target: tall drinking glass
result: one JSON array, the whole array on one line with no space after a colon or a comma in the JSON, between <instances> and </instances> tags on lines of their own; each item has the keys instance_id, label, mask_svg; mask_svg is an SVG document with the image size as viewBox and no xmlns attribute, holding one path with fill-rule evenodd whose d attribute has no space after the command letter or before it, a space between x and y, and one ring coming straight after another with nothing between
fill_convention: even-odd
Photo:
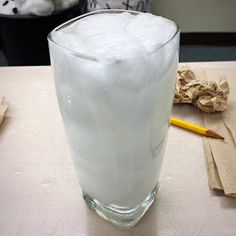
<instances>
[{"instance_id":1,"label":"tall drinking glass","mask_svg":"<svg viewBox=\"0 0 236 236\"><path fill-rule=\"evenodd\" d=\"M81 51L70 48L57 40L56 33L65 30L73 24L92 15L109 14L128 12L134 15L142 14L134 11L114 10L102 10L80 16L59 26L50 33L48 37L51 60L54 73L57 96L59 105L71 151L73 162L83 194L84 199L89 208L93 210L100 216L116 225L124 227L130 227L135 225L149 208L155 199L157 193L159 176L166 144L173 99L178 60L179 40L179 28L174 22L175 32L171 38L151 52L141 57L139 55L120 60L101 60L95 55L87 54L81 47Z\"/></svg>"}]
</instances>

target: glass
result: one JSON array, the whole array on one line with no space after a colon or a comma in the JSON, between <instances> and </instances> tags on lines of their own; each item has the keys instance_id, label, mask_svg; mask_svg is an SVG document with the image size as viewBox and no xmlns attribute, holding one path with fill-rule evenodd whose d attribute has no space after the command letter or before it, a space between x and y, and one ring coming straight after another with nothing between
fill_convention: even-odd
<instances>
[{"instance_id":1,"label":"glass","mask_svg":"<svg viewBox=\"0 0 236 236\"><path fill-rule=\"evenodd\" d=\"M52 31L48 37L51 61L54 72L55 82L58 101L72 155L74 165L83 193L84 200L88 206L100 216L116 225L127 228L135 225L149 208L155 199L158 189L158 182L166 143L173 100L178 60L179 40L179 28L176 24L176 32L171 39L144 58L142 66L136 66L136 57L103 64L98 58L66 48L54 39L54 33L87 16L96 14L124 12L126 10L102 10L83 15L65 23ZM132 14L139 14L138 12L128 11Z\"/></svg>"}]
</instances>

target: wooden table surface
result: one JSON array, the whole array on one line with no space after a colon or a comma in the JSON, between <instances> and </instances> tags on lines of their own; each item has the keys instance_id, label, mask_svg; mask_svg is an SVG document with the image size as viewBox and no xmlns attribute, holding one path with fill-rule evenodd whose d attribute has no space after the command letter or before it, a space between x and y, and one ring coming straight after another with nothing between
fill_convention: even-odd
<instances>
[{"instance_id":1,"label":"wooden table surface","mask_svg":"<svg viewBox=\"0 0 236 236\"><path fill-rule=\"evenodd\" d=\"M236 235L236 199L225 197L221 194L210 190L209 188L202 144L202 138L198 135L174 127L170 128L169 137L160 182L160 186L157 201L138 224L130 230L122 230L103 220L87 209L82 199L81 193L71 161L61 119L58 108L55 93L51 67L1 67L0 72L0 95L5 96L9 108L5 119L0 128L0 236L114 236L125 236L129 235L142 236L173 236L188 236L192 235L199 236L221 236ZM174 108L174 114L181 118L185 117L190 121L201 124L201 116L197 110L189 106L179 106ZM219 67L227 75L229 69L236 68L236 62L215 62L213 63L194 63L190 65L212 70Z\"/></svg>"}]
</instances>

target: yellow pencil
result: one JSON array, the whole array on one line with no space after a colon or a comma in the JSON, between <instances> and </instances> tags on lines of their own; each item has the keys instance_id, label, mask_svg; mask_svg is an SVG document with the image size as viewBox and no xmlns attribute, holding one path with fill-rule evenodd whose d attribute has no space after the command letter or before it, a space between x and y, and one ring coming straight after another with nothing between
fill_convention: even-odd
<instances>
[{"instance_id":1,"label":"yellow pencil","mask_svg":"<svg viewBox=\"0 0 236 236\"><path fill-rule=\"evenodd\" d=\"M171 116L170 123L174 125L191 131L205 136L221 139L223 139L225 138L216 133L215 132L203 127L187 122Z\"/></svg>"}]
</instances>

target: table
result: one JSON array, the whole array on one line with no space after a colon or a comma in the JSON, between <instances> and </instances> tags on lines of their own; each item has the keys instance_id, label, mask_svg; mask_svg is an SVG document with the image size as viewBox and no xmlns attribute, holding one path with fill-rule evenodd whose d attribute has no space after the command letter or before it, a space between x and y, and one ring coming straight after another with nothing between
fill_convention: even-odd
<instances>
[{"instance_id":1,"label":"table","mask_svg":"<svg viewBox=\"0 0 236 236\"><path fill-rule=\"evenodd\" d=\"M120 229L103 220L87 209L81 197L81 193L69 155L68 145L65 136L57 104L51 67L1 67L0 72L0 95L6 96L6 102L9 106L7 116L0 128L0 236L112 236L125 236L129 235L142 236L175 236L194 235L221 236L236 235L236 199L224 197L221 193L214 192L209 189L201 136L171 126L160 182L160 188L157 200L153 206L142 219L137 226L129 230ZM187 117L189 121L201 124L201 117L199 111L189 106L182 105L174 108L174 114L180 118ZM196 66L204 68L222 68L227 74L227 69L236 67L236 62L216 62L212 63L191 63L190 66Z\"/></svg>"}]
</instances>

